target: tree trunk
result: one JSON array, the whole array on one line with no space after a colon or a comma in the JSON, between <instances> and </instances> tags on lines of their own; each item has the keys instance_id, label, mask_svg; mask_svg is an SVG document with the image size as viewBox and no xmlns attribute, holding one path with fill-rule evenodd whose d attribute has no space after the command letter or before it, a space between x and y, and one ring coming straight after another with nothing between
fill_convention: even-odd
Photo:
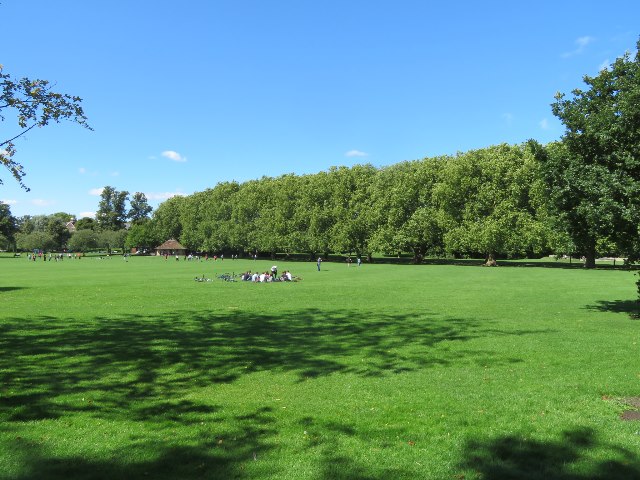
<instances>
[{"instance_id":1,"label":"tree trunk","mask_svg":"<svg viewBox=\"0 0 640 480\"><path fill-rule=\"evenodd\" d=\"M497 266L497 263L494 257L494 255L493 253L489 253L487 257L486 261L484 264L484 266Z\"/></svg>"},{"instance_id":2,"label":"tree trunk","mask_svg":"<svg viewBox=\"0 0 640 480\"><path fill-rule=\"evenodd\" d=\"M585 268L595 268L595 259L596 255L595 252L595 248L594 250L588 251L585 256L584 267Z\"/></svg>"}]
</instances>

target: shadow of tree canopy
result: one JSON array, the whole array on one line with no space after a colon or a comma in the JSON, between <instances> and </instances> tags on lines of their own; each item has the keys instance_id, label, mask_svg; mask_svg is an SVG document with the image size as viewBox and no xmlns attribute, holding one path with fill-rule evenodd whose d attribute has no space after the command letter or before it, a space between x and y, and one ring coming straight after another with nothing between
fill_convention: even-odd
<instances>
[{"instance_id":1,"label":"shadow of tree canopy","mask_svg":"<svg viewBox=\"0 0 640 480\"><path fill-rule=\"evenodd\" d=\"M347 374L376 379L437 366L480 362L494 366L522 361L516 357L497 356L489 350L453 348L454 342L466 342L479 337L548 334L548 330L501 331L475 319L445 318L428 313L390 314L345 310L327 312L310 309L278 313L181 311L152 315L131 315L121 318L92 317L81 319L48 317L7 319L0 326L0 384L0 439L24 465L16 480L31 478L75 478L98 479L125 478L241 478L278 475L278 462L259 462L276 447L278 432L275 412L265 407L239 414L218 405L184 395L196 388L235 381L248 374L265 371L293 374L298 381L336 374ZM51 419L61 422L80 422L88 417L100 422L120 422L145 424L141 436L105 449L106 454L64 456L49 452L33 438L25 438L26 422ZM380 465L361 464L343 454L339 444L329 438L350 435L367 442L352 426L339 424L337 419L335 424L315 424L316 433L322 438L318 478L334 479L412 478L410 473ZM174 440L171 433L176 426L186 426L188 433ZM223 437L212 437L211 431L222 432Z\"/></svg>"},{"instance_id":2,"label":"shadow of tree canopy","mask_svg":"<svg viewBox=\"0 0 640 480\"><path fill-rule=\"evenodd\" d=\"M480 478L488 480L627 480L640 477L640 459L637 453L599 440L591 428L577 428L564 432L560 440L546 442L510 435L484 441L473 440L467 444L465 456L466 460L462 467L471 470ZM590 459L591 468L586 468L582 463L587 461L590 451L597 448L610 450L609 460L597 461Z\"/></svg>"},{"instance_id":3,"label":"shadow of tree canopy","mask_svg":"<svg viewBox=\"0 0 640 480\"><path fill-rule=\"evenodd\" d=\"M508 331L490 330L476 320L435 317L427 313L416 316L347 311L324 312L309 309L275 315L239 312L222 313L181 311L150 317L134 315L119 319L94 318L81 321L48 317L33 319L15 318L0 325L0 349L8 354L0 358L0 382L13 388L0 398L0 413L7 420L23 421L58 417L70 411L94 412L102 417L123 415L143 421L156 415L154 408L160 408L166 415L180 417L199 407L185 403L170 402L150 409L135 401L153 398L174 399L186 390L234 380L253 371L294 372L300 381L338 373L347 373L365 377L379 377L453 363L479 361L490 364L519 362L519 358L496 358L493 352L478 350L460 351L446 346L435 348L444 341L464 342L482 336L543 334L548 331ZM90 398L91 402L78 403L61 398Z\"/></svg>"},{"instance_id":4,"label":"shadow of tree canopy","mask_svg":"<svg viewBox=\"0 0 640 480\"><path fill-rule=\"evenodd\" d=\"M586 308L593 311L617 313L627 313L631 319L636 319L640 318L640 303L635 300L598 300L595 305L588 305Z\"/></svg>"},{"instance_id":5,"label":"shadow of tree canopy","mask_svg":"<svg viewBox=\"0 0 640 480\"><path fill-rule=\"evenodd\" d=\"M111 454L111 458L102 459L89 458L79 455L61 457L48 455L41 447L34 442L18 437L12 447L24 460L24 473L10 478L17 480L38 479L81 479L102 480L144 478L162 479L191 478L211 478L222 479L245 478L242 471L248 463L255 462L270 450L269 440L278 433L274 426L275 422L270 407L264 407L244 415L223 419L234 426L231 430L227 430L225 437L212 437L201 432L188 440L189 445L175 445L170 437L161 442L139 441Z\"/></svg>"},{"instance_id":6,"label":"shadow of tree canopy","mask_svg":"<svg viewBox=\"0 0 640 480\"><path fill-rule=\"evenodd\" d=\"M18 451L25 460L26 467L21 474L9 477L13 480L48 479L69 479L102 480L144 478L171 480L179 478L208 478L215 479L270 478L291 477L290 465L263 461L264 457L278 449L276 440L280 433L276 426L275 412L269 407L262 407L243 415L239 415L221 420L235 426L224 435L213 437L201 434L192 439L195 445L173 445L168 441L162 443L140 442L111 454L111 458L97 459L79 455L62 457L50 455L34 442L18 438L11 450ZM310 430L308 440L300 447L302 453L317 449L320 453L313 473L301 474L300 478L317 478L321 480L347 480L406 479L415 478L415 472L409 468L389 467L385 465L367 463L351 458L342 451L338 438L357 437L369 446L376 440L369 438L361 438L354 427L337 422L321 423L306 418L300 422ZM0 427L0 432L7 434L7 427ZM395 444L387 447L394 452Z\"/></svg>"},{"instance_id":7,"label":"shadow of tree canopy","mask_svg":"<svg viewBox=\"0 0 640 480\"><path fill-rule=\"evenodd\" d=\"M0 286L0 293L5 292L19 290L25 289L23 288L25 287L6 286Z\"/></svg>"}]
</instances>

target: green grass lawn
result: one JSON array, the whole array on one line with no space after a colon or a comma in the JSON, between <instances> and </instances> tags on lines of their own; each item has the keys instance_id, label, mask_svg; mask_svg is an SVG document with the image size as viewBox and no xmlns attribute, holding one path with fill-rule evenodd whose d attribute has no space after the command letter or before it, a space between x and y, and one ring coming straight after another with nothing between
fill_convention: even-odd
<instances>
[{"instance_id":1,"label":"green grass lawn","mask_svg":"<svg viewBox=\"0 0 640 480\"><path fill-rule=\"evenodd\" d=\"M364 265L360 268L326 262L318 273L315 263L275 263L304 279L298 283L194 282L194 277L269 268L272 261L177 262L172 259L115 257L107 260L88 258L57 263L0 257L0 479L222 478L319 479L640 479L640 421L621 421L627 397L640 397L640 320L632 319L636 296L633 272L611 268L588 271L574 265L535 263L504 262L501 268L486 268L470 265Z\"/></svg>"}]
</instances>

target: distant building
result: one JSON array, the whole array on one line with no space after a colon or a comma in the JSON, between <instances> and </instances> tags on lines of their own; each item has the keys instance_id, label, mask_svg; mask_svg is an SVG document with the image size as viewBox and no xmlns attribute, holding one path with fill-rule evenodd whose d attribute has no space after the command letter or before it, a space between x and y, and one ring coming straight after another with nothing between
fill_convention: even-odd
<instances>
[{"instance_id":1,"label":"distant building","mask_svg":"<svg viewBox=\"0 0 640 480\"><path fill-rule=\"evenodd\" d=\"M186 255L187 249L183 246L175 239L169 239L161 245L155 248L156 255Z\"/></svg>"},{"instance_id":2,"label":"distant building","mask_svg":"<svg viewBox=\"0 0 640 480\"><path fill-rule=\"evenodd\" d=\"M75 223L75 219L73 219L71 220L65 224L66 227L69 232L70 233L74 233L76 230Z\"/></svg>"}]
</instances>

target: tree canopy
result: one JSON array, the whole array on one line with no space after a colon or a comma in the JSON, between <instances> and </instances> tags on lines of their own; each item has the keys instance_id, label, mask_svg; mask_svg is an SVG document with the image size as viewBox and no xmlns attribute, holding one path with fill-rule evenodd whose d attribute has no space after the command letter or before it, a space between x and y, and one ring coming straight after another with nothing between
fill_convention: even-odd
<instances>
[{"instance_id":1,"label":"tree canopy","mask_svg":"<svg viewBox=\"0 0 640 480\"><path fill-rule=\"evenodd\" d=\"M49 81L45 80L24 78L14 79L0 66L0 121L5 121L9 111L17 120L17 130L6 139L0 139L0 164L7 168L13 177L25 190L30 191L23 180L26 173L21 163L17 162L14 158L16 151L15 140L34 128L46 126L51 122L59 123L64 120L71 121L91 130L81 105L82 99L76 96L54 92Z\"/></svg>"},{"instance_id":2,"label":"tree canopy","mask_svg":"<svg viewBox=\"0 0 640 480\"><path fill-rule=\"evenodd\" d=\"M565 124L566 130L561 143L551 145L543 159L543 171L550 198L563 225L579 251L584 252L587 266L594 267L598 240L604 238L616 244L619 250L626 252L632 257L637 257L639 252L640 200L640 52L633 58L627 53L594 77L584 76L586 89L574 89L570 98L558 92L552 111Z\"/></svg>"}]
</instances>

